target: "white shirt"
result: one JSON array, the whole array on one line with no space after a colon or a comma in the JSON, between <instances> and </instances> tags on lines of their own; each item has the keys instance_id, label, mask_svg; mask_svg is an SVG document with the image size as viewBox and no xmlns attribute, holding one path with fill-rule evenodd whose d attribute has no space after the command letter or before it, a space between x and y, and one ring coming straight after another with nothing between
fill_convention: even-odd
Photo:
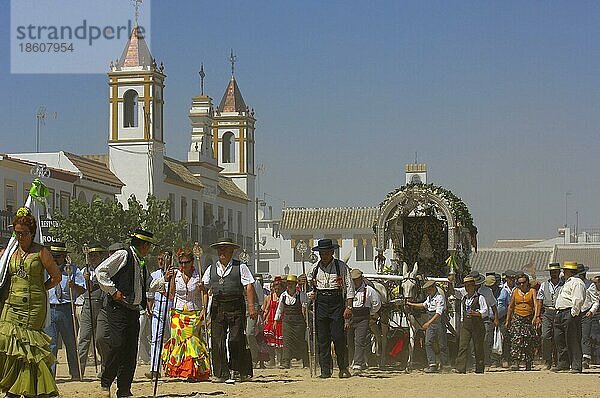
<instances>
[{"instance_id":1,"label":"white shirt","mask_svg":"<svg viewBox=\"0 0 600 398\"><path fill-rule=\"evenodd\" d=\"M355 295L354 285L350 276L350 271L348 266L342 260L337 260L339 265L339 270L341 279L341 286L338 283L336 269L335 265L336 259L333 259L328 265L322 266L321 260L316 264L311 271L311 275L314 275L315 267L317 270L315 281L317 290L331 290L341 288L339 287L345 288L345 299L353 299Z\"/></svg>"},{"instance_id":2,"label":"white shirt","mask_svg":"<svg viewBox=\"0 0 600 398\"><path fill-rule=\"evenodd\" d=\"M117 290L111 278L122 268L127 264L127 250L118 250L97 266L96 271L98 282L102 290L112 296ZM131 250L134 257L134 288L134 298L131 304L138 305L142 302L142 284L141 269L139 265L139 259L133 247ZM164 278L153 279L151 274L148 275L149 285L147 291L153 292L164 288Z\"/></svg>"},{"instance_id":3,"label":"white shirt","mask_svg":"<svg viewBox=\"0 0 600 398\"><path fill-rule=\"evenodd\" d=\"M585 298L584 302L582 306L582 313L591 312L593 316L597 311L600 304L599 297L599 293L596 287L595 283L591 283L591 284L586 290Z\"/></svg>"},{"instance_id":4,"label":"white shirt","mask_svg":"<svg viewBox=\"0 0 600 398\"><path fill-rule=\"evenodd\" d=\"M544 296L545 286L549 286L549 288L551 295L553 295L559 286L561 282L560 278L556 285L549 279L547 282L541 283L536 299L539 300L544 300Z\"/></svg>"},{"instance_id":5,"label":"white shirt","mask_svg":"<svg viewBox=\"0 0 600 398\"><path fill-rule=\"evenodd\" d=\"M233 260L232 258L225 268L218 260L215 265L210 265L203 274L202 281L203 285L210 285L210 271L212 266L216 267L216 271L217 275L221 277L225 277L230 274L232 267ZM255 280L251 272L245 263L241 263L239 267L242 285L246 286L255 282Z\"/></svg>"},{"instance_id":6,"label":"white shirt","mask_svg":"<svg viewBox=\"0 0 600 398\"><path fill-rule=\"evenodd\" d=\"M195 269L186 284L183 278L183 272L176 270L174 283L175 293L173 301L173 306L175 309L182 310L186 309L190 311L202 310L203 307L202 302L202 294L199 288L201 281L199 274Z\"/></svg>"},{"instance_id":7,"label":"white shirt","mask_svg":"<svg viewBox=\"0 0 600 398\"><path fill-rule=\"evenodd\" d=\"M381 307L381 300L377 291L370 286L365 284L364 280L360 287L356 290L355 295L353 299L353 308L357 308L366 307L370 308L370 315L373 315L378 312Z\"/></svg>"},{"instance_id":8,"label":"white shirt","mask_svg":"<svg viewBox=\"0 0 600 398\"><path fill-rule=\"evenodd\" d=\"M488 287L483 285L477 290L480 295L484 297L486 303L486 307L487 311L485 313L480 311L484 317L487 317L492 320L494 319L494 314L492 306L497 306L497 300L494 295L492 290ZM461 293L456 297L461 298L467 295L466 289L463 287L454 290Z\"/></svg>"},{"instance_id":9,"label":"white shirt","mask_svg":"<svg viewBox=\"0 0 600 398\"><path fill-rule=\"evenodd\" d=\"M440 315L442 315L445 309L446 309L446 305L444 297L440 293L436 291L436 292L432 297L428 295L423 303L425 309L429 312L434 312Z\"/></svg>"},{"instance_id":10,"label":"white shirt","mask_svg":"<svg viewBox=\"0 0 600 398\"><path fill-rule=\"evenodd\" d=\"M473 296L469 297L467 295L465 288L455 289L455 297L461 300L463 297L467 297L465 303L467 310L472 306L475 297L479 297L478 298L479 307L478 312L484 317L488 316L489 311L485 297L481 294L475 292ZM461 310L461 321L464 321L465 313Z\"/></svg>"},{"instance_id":11,"label":"white shirt","mask_svg":"<svg viewBox=\"0 0 600 398\"><path fill-rule=\"evenodd\" d=\"M585 299L586 291L584 282L578 277L572 275L565 283L556 300L556 309L558 310L570 308L572 317L578 316L580 312Z\"/></svg>"},{"instance_id":12,"label":"white shirt","mask_svg":"<svg viewBox=\"0 0 600 398\"><path fill-rule=\"evenodd\" d=\"M279 296L279 300L274 319L279 321L284 314L284 303L289 306L296 304L296 294L290 295L287 290ZM302 308L306 308L308 303L308 299L306 293L303 291L299 291L298 295Z\"/></svg>"}]
</instances>

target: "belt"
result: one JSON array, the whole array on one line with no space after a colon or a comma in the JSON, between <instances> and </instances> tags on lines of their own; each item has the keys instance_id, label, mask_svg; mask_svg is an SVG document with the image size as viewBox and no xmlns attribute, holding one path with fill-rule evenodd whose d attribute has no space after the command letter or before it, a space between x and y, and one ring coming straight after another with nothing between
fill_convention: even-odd
<instances>
[{"instance_id":1,"label":"belt","mask_svg":"<svg viewBox=\"0 0 600 398\"><path fill-rule=\"evenodd\" d=\"M317 294L325 296L331 296L342 295L342 291L339 289L319 289L318 291L317 289Z\"/></svg>"},{"instance_id":2,"label":"belt","mask_svg":"<svg viewBox=\"0 0 600 398\"><path fill-rule=\"evenodd\" d=\"M566 311L571 309L569 308L565 308L563 309L557 309L557 312L561 312Z\"/></svg>"},{"instance_id":3,"label":"belt","mask_svg":"<svg viewBox=\"0 0 600 398\"><path fill-rule=\"evenodd\" d=\"M62 303L56 304L50 303L50 306L51 308L55 308L63 306L69 305L72 303L68 302L66 303Z\"/></svg>"}]
</instances>

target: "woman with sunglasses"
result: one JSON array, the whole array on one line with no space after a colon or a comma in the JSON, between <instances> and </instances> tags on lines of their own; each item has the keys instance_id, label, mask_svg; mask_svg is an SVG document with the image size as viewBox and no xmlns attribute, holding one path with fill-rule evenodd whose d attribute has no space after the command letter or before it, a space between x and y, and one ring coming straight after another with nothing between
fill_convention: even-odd
<instances>
[{"instance_id":1,"label":"woman with sunglasses","mask_svg":"<svg viewBox=\"0 0 600 398\"><path fill-rule=\"evenodd\" d=\"M537 307L539 304L536 299L537 293L530 285L529 275L522 273L517 276L517 286L513 291L507 312L507 316L505 325L509 332L511 341L510 346L510 353L512 361L511 370L519 370L519 363L525 363L525 370L532 370L533 358L533 353L537 336L535 329L540 320L534 316L538 312Z\"/></svg>"},{"instance_id":2,"label":"woman with sunglasses","mask_svg":"<svg viewBox=\"0 0 600 398\"><path fill-rule=\"evenodd\" d=\"M1 306L0 317L0 391L5 392L7 397L18 397L22 395L28 397L39 396L46 397L58 395L58 389L51 371L51 366L56 361L50 350L50 337L43 332L47 313L47 292L61 281L61 273L48 249L33 241L36 233L36 221L27 208L19 208L13 222L14 235L19 245L9 260L8 273L5 280L7 293L7 297L0 297ZM45 270L50 278L45 277Z\"/></svg>"},{"instance_id":3,"label":"woman with sunglasses","mask_svg":"<svg viewBox=\"0 0 600 398\"><path fill-rule=\"evenodd\" d=\"M206 313L203 307L202 298L204 288L199 274L194 265L194 256L190 248L181 248L176 254L179 264L179 269L174 272L174 278L171 278L170 294L169 299L174 303L170 312L171 318L171 330L170 339L165 343L162 357L166 376L184 378L190 381L204 381L210 379L210 362L207 347L201 336L201 330L202 322ZM174 271L168 270L167 275Z\"/></svg>"}]
</instances>

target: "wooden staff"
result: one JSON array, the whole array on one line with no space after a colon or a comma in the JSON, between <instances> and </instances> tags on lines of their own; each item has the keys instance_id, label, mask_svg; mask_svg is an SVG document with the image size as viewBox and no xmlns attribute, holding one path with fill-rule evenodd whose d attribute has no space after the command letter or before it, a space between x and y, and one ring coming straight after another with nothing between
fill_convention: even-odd
<instances>
[{"instance_id":1,"label":"wooden staff","mask_svg":"<svg viewBox=\"0 0 600 398\"><path fill-rule=\"evenodd\" d=\"M78 340L78 336L76 318L73 290L71 286L69 286L70 299L70 303L72 312L72 318L74 335L76 343ZM72 271L70 260L67 263L67 273L68 279L75 281L75 277ZM79 362L79 358L77 358L77 365L80 381L83 381L83 377L80 364Z\"/></svg>"},{"instance_id":2,"label":"wooden staff","mask_svg":"<svg viewBox=\"0 0 600 398\"><path fill-rule=\"evenodd\" d=\"M162 306L159 307L159 320L157 323L157 333L160 333L161 321L162 319L162 323L163 331L160 335L160 343L158 340L155 347L155 359L157 359L156 352L158 347L162 348L164 339L164 327L169 310L168 306L170 293L171 293L171 285L172 279L175 275L171 275L171 277L168 282L166 293L166 297L165 308L164 314L161 314L162 310ZM165 256L165 267L168 271L165 271L165 275L171 269L172 265L172 253L166 251ZM156 398L157 391L157 387L159 376L159 370L154 375L153 397ZM159 364L160 362L160 358L158 358Z\"/></svg>"},{"instance_id":3,"label":"wooden staff","mask_svg":"<svg viewBox=\"0 0 600 398\"><path fill-rule=\"evenodd\" d=\"M93 315L91 290L92 288L91 275L89 261L89 248L87 244L83 244L83 251L85 255L85 260L87 271L89 277L87 281L87 286L88 298L90 317L92 336L92 348L94 356L94 360L95 372L98 373L98 363L96 350L96 346L95 327L94 325L95 319Z\"/></svg>"}]
</instances>

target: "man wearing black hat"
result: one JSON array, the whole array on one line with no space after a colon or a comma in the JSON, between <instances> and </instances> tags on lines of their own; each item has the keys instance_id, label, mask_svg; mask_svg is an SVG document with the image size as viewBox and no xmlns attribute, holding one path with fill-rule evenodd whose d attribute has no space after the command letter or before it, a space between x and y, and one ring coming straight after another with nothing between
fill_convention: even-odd
<instances>
[{"instance_id":1,"label":"man wearing black hat","mask_svg":"<svg viewBox=\"0 0 600 398\"><path fill-rule=\"evenodd\" d=\"M73 303L77 297L85 292L85 281L82 273L75 264L67 264L67 254L69 253L64 243L55 242L51 245L50 250L55 261L62 273L62 279L60 283L48 291L48 298L50 305L50 325L44 330L51 338L50 349L55 358L58 351L58 339L61 338L65 346L69 368L69 372L72 380L79 380L82 373L80 373L77 352L75 329L73 314ZM56 376L56 362L52 366L52 373Z\"/></svg>"},{"instance_id":2,"label":"man wearing black hat","mask_svg":"<svg viewBox=\"0 0 600 398\"><path fill-rule=\"evenodd\" d=\"M255 321L257 314L255 306L254 278L247 265L233 258L234 251L240 247L230 238L222 238L210 246L217 250L219 261L207 268L202 278L203 284L211 289L212 294L211 315L211 330L212 358L214 382L223 383L235 383L232 373L239 372L241 382L246 381L252 377L253 373L252 359L250 351L247 347L247 339L245 334L246 324L246 303L243 295L246 294L248 316ZM208 302L207 288L204 292L205 298L204 302ZM229 340L227 345L226 339L229 334ZM229 351L229 362L226 356Z\"/></svg>"},{"instance_id":3,"label":"man wearing black hat","mask_svg":"<svg viewBox=\"0 0 600 398\"><path fill-rule=\"evenodd\" d=\"M111 384L117 377L117 397L125 397L132 396L131 385L135 370L140 326L139 321L139 315L140 307L146 309L146 293L163 289L170 276L153 280L148 274L145 265L144 258L156 242L152 233L142 230L136 230L131 237L131 243L128 248L117 251L99 265L96 269L97 278L101 288L108 296L108 301L106 309L110 339L110 344L106 357L105 368L102 373L101 382L102 389L109 397Z\"/></svg>"},{"instance_id":4,"label":"man wearing black hat","mask_svg":"<svg viewBox=\"0 0 600 398\"><path fill-rule=\"evenodd\" d=\"M546 365L546 369L551 369L553 365L557 365L557 358L556 347L554 342L553 327L556 311L556 299L564 283L560 277L560 263L553 262L548 265L548 270L551 278L541 284L536 298L539 304L537 308L543 312L540 314L535 314L536 318L541 319L542 331L542 349L543 355Z\"/></svg>"},{"instance_id":5,"label":"man wearing black hat","mask_svg":"<svg viewBox=\"0 0 600 398\"><path fill-rule=\"evenodd\" d=\"M333 257L334 251L340 246L329 239L321 239L312 250L319 252L320 260L311 271L316 311L316 330L321 371L320 378L330 378L332 371L332 360L330 346L333 341L339 369L339 378L345 378L350 377L348 352L344 330L345 322L349 322L352 316L353 302L355 291L354 285L351 279L349 267L342 261Z\"/></svg>"}]
</instances>

